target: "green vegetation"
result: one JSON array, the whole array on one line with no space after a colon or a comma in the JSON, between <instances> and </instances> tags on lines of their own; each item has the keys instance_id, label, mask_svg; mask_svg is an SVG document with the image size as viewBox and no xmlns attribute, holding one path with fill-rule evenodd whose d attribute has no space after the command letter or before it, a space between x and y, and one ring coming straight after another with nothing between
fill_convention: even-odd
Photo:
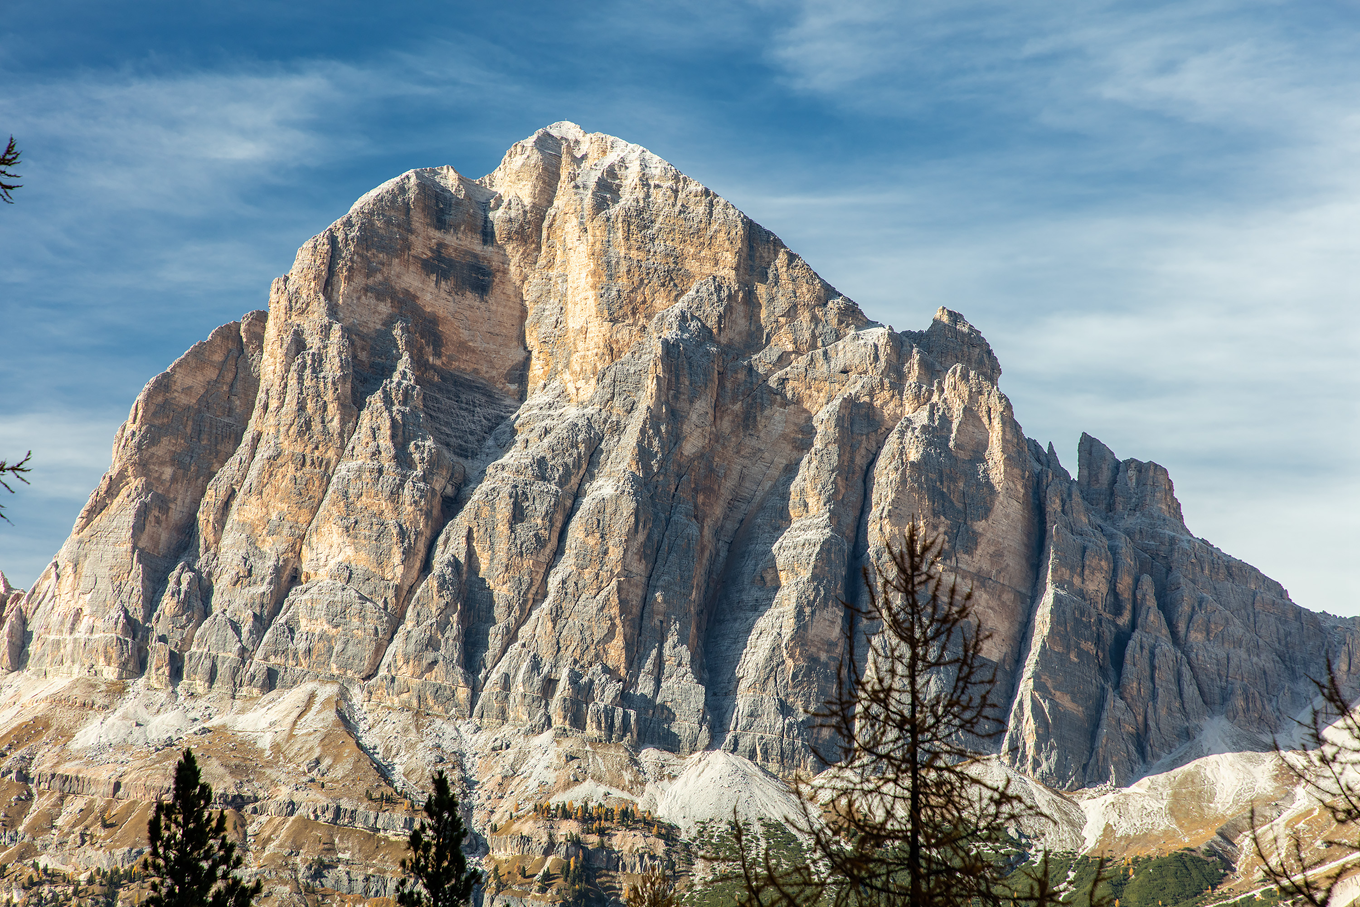
<instances>
[{"instance_id":1,"label":"green vegetation","mask_svg":"<svg viewBox=\"0 0 1360 907\"><path fill-rule=\"evenodd\" d=\"M1223 861L1185 849L1168 855L1111 862L1094 857L1069 854L1050 854L1049 877L1057 887L1062 904L1085 905L1091 902L1091 887L1099 871L1103 879L1096 888L1094 903L1122 907L1200 907L1212 901L1212 893L1229 871ZM692 882L680 899L682 907L729 907L740 902L745 892L734 829L704 822L696 836L697 849L712 871L702 882ZM754 838L779 866L805 865L811 854L785 825L762 820L758 834L748 826L744 835L749 849ZM1011 841L1013 848L1000 861L1013 867L1006 880L1011 903L1031 904L1036 896L1034 876L1040 865L1037 860L1023 861L1022 842ZM1275 907L1280 900L1273 892L1234 901L1220 907Z\"/></svg>"},{"instance_id":2,"label":"green vegetation","mask_svg":"<svg viewBox=\"0 0 1360 907\"><path fill-rule=\"evenodd\" d=\"M1127 861L1113 863L1088 856L1051 856L1051 873L1053 878L1063 882L1061 889L1063 903L1085 902L1099 871L1103 877L1095 892L1096 900L1120 907L1194 907L1207 901L1207 896L1227 874L1228 868L1221 860L1205 857L1188 849L1157 857L1137 857ZM1012 875L1017 894L1023 899L1028 895L1028 885L1022 883L1018 872Z\"/></svg>"},{"instance_id":3,"label":"green vegetation","mask_svg":"<svg viewBox=\"0 0 1360 907\"><path fill-rule=\"evenodd\" d=\"M569 859L567 868L563 876L566 887L564 902L573 907L582 907L587 904L604 900L597 878L597 874L583 857L574 856Z\"/></svg>"},{"instance_id":4,"label":"green vegetation","mask_svg":"<svg viewBox=\"0 0 1360 907\"><path fill-rule=\"evenodd\" d=\"M701 823L696 836L700 857L709 863L713 873L700 883L695 883L679 898L682 907L729 907L738 903L746 891L740 868L738 844L732 825L718 826L711 822ZM748 825L743 836L748 840L757 838L775 866L805 865L810 856L794 834L785 826L768 820L761 820L758 833Z\"/></svg>"},{"instance_id":5,"label":"green vegetation","mask_svg":"<svg viewBox=\"0 0 1360 907\"><path fill-rule=\"evenodd\" d=\"M578 805L570 801L553 803L545 801L531 805L530 812L536 819L550 821L576 821L584 833L600 835L616 829L636 828L652 836L672 843L678 840L678 828L655 817L649 811L641 812L629 805L616 807L605 804L584 802Z\"/></svg>"},{"instance_id":6,"label":"green vegetation","mask_svg":"<svg viewBox=\"0 0 1360 907\"><path fill-rule=\"evenodd\" d=\"M1116 896L1120 898L1121 907L1153 907L1154 903L1166 907L1191 903L1216 886L1227 873L1227 868L1219 861L1205 858L1190 851L1182 851L1168 855L1134 863L1126 877L1121 881L1117 872L1108 884L1113 893L1122 881L1122 889Z\"/></svg>"}]
</instances>

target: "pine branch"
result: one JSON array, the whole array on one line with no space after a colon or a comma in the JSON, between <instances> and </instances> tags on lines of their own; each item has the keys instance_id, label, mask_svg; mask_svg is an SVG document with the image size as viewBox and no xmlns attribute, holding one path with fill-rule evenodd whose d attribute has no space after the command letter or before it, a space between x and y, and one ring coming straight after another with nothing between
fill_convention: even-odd
<instances>
[{"instance_id":1,"label":"pine branch","mask_svg":"<svg viewBox=\"0 0 1360 907\"><path fill-rule=\"evenodd\" d=\"M1325 679L1311 678L1320 701L1307 722L1298 722L1304 732L1304 750L1291 757L1276 739L1275 748L1278 762L1327 814L1338 828L1352 832L1360 819L1360 712L1353 710L1330 654ZM1299 828L1285 830L1257 815L1254 807L1251 812L1251 839L1254 852L1261 863L1263 877L1285 897L1315 907L1330 907L1341 882L1354 871L1349 861L1339 860L1333 849L1360 855L1360 838L1325 838L1321 850L1310 850Z\"/></svg>"},{"instance_id":2,"label":"pine branch","mask_svg":"<svg viewBox=\"0 0 1360 907\"><path fill-rule=\"evenodd\" d=\"M30 484L24 474L31 472L31 468L27 465L31 458L31 449L23 459L11 465L4 460L0 460L0 486L13 495L15 490L4 480L7 474L13 478L25 484ZM11 522L7 516L3 513L4 505L0 503L0 519Z\"/></svg>"},{"instance_id":3,"label":"pine branch","mask_svg":"<svg viewBox=\"0 0 1360 907\"><path fill-rule=\"evenodd\" d=\"M0 199L12 205L13 201L11 194L12 190L20 188L22 184L15 182L6 182L19 178L20 175L12 171L13 167L20 163L20 153L16 146L13 136L11 134L4 152L0 154Z\"/></svg>"}]
</instances>

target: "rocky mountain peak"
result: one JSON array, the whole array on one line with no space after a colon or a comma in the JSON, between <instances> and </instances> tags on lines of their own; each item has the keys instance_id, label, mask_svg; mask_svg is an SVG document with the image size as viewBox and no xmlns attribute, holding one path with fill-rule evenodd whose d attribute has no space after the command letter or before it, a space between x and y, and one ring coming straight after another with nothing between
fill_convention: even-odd
<instances>
[{"instance_id":1,"label":"rocky mountain peak","mask_svg":"<svg viewBox=\"0 0 1360 907\"><path fill-rule=\"evenodd\" d=\"M844 601L863 595L859 577L914 518L943 535L952 569L973 589L1007 705L1004 758L1054 787L1127 782L1186 748L1210 719L1263 737L1306 698L1306 677L1354 644L1354 627L1297 608L1277 584L1188 533L1165 468L1117 456L1083 435L1076 481L1016 423L991 346L961 314L942 307L924 331L897 333L874 323L772 234L700 184L640 147L559 122L514 145L494 172L472 181L449 167L414 170L382 184L299 250L291 270L271 285L268 308L215 331L147 385L116 438L112 466L35 589L4 609L5 669L25 678L90 678L199 702L240 700L331 684L352 714L417 714L465 728L554 733L682 755L718 749L782 771L810 765L819 730L805 716L828 696L846 649Z\"/></svg>"},{"instance_id":2,"label":"rocky mountain peak","mask_svg":"<svg viewBox=\"0 0 1360 907\"><path fill-rule=\"evenodd\" d=\"M942 307L937 310L929 328L917 337L917 344L940 363L959 363L981 376L994 385L999 382L1001 367L990 346L979 330L969 323L961 313Z\"/></svg>"},{"instance_id":3,"label":"rocky mountain peak","mask_svg":"<svg viewBox=\"0 0 1360 907\"><path fill-rule=\"evenodd\" d=\"M1078 485L1084 501L1099 512L1119 519L1138 518L1171 522L1178 531L1186 532L1180 505L1175 496L1173 484L1166 469L1158 464L1130 459L1120 461L1110 449L1089 434L1082 433L1078 450L1079 462Z\"/></svg>"}]
</instances>

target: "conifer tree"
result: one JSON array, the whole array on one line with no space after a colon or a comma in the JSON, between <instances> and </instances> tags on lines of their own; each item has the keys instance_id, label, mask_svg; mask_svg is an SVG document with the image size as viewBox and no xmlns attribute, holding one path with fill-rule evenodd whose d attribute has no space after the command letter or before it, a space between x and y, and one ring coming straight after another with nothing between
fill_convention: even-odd
<instances>
[{"instance_id":1,"label":"conifer tree","mask_svg":"<svg viewBox=\"0 0 1360 907\"><path fill-rule=\"evenodd\" d=\"M563 877L566 887L564 903L573 907L583 907L587 904L601 899L594 878L594 874L583 857L573 856L569 861Z\"/></svg>"},{"instance_id":2,"label":"conifer tree","mask_svg":"<svg viewBox=\"0 0 1360 907\"><path fill-rule=\"evenodd\" d=\"M982 653L987 634L980 628L970 597L944 578L940 561L942 543L913 521L899 546L888 545L886 562L864 568L867 604L846 603L845 656L832 698L811 717L838 745L838 751L815 754L832 768L813 785L806 777L794 782L803 815L794 822L813 860L801 863L754 844L739 822L732 825L745 891L741 901L745 907L849 907L905 904L917 907L988 907L1016 901L1002 854L1012 846L1007 833L1022 822L1041 818L1005 780L993 780L983 767L987 741L1003 731L993 694L994 668ZM1047 886L1024 886L1044 893L1042 904L1057 902ZM868 649L856 657L856 641Z\"/></svg>"},{"instance_id":3,"label":"conifer tree","mask_svg":"<svg viewBox=\"0 0 1360 907\"><path fill-rule=\"evenodd\" d=\"M469 868L462 847L467 833L458 811L458 801L452 792L445 773L441 770L432 777L433 792L424 805L425 818L411 832L407 842L411 857L402 860L401 868L415 878L402 881L397 897L398 907L456 907L469 903L474 887L480 880L480 871Z\"/></svg>"},{"instance_id":4,"label":"conifer tree","mask_svg":"<svg viewBox=\"0 0 1360 907\"><path fill-rule=\"evenodd\" d=\"M1273 885L1286 900L1316 907L1329 907L1345 892L1340 883L1354 878L1352 858L1360 851L1360 716L1330 655L1325 680L1311 679L1318 694L1308 722L1302 723L1303 737L1301 750L1287 753L1276 740L1276 753L1280 764L1302 791L1306 791L1319 809L1334 823L1334 828L1319 842L1307 836L1302 825L1285 828L1251 809L1251 841L1265 880Z\"/></svg>"},{"instance_id":5,"label":"conifer tree","mask_svg":"<svg viewBox=\"0 0 1360 907\"><path fill-rule=\"evenodd\" d=\"M234 842L228 838L226 812L220 810L214 820L209 809L213 794L211 786L202 780L199 768L190 749L186 748L175 769L171 798L158 803L148 826L150 845L145 867L151 879L151 894L144 903L149 907L249 907L261 890L260 881L247 886L237 875L244 862Z\"/></svg>"}]
</instances>

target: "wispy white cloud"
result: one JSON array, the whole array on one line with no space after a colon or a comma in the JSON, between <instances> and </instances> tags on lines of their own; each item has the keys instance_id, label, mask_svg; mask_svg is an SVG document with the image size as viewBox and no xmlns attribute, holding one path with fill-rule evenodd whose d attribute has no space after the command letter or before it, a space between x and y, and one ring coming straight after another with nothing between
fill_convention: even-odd
<instances>
[{"instance_id":1,"label":"wispy white cloud","mask_svg":"<svg viewBox=\"0 0 1360 907\"><path fill-rule=\"evenodd\" d=\"M14 582L30 583L56 550L107 464L114 433L141 385L217 324L266 303L269 278L287 266L299 229L259 221L261 192L285 190L301 168L355 151L362 138L332 129L324 118L347 102L344 91L359 81L351 68L325 63L309 68L248 68L230 73L77 72L27 83L3 101L5 125L21 137L25 186L0 224L7 265L0 275L0 316L5 338L0 374L8 393L0 404L0 457L33 450L32 482L4 501L13 525L0 524L0 566Z\"/></svg>"},{"instance_id":2,"label":"wispy white cloud","mask_svg":"<svg viewBox=\"0 0 1360 907\"><path fill-rule=\"evenodd\" d=\"M1129 216L1028 216L1022 212L974 231L920 229L888 202L874 208L860 198L781 202L768 208L788 239L874 317L902 329L923 327L938 304L962 310L994 344L1005 371L1002 381L1028 434L1055 443L1070 467L1080 432L1096 434L1123 456L1157 460L1171 469L1192 530L1285 583L1305 606L1347 613L1360 612L1360 585L1348 554L1360 539L1360 372L1360 262L1346 238L1360 219L1360 193L1306 207L1285 203L1223 212ZM967 197L950 200L966 209Z\"/></svg>"},{"instance_id":3,"label":"wispy white cloud","mask_svg":"<svg viewBox=\"0 0 1360 907\"><path fill-rule=\"evenodd\" d=\"M300 71L196 73L161 75L91 73L29 86L9 114L23 132L30 147L27 165L38 181L54 192L70 191L78 185L91 200L132 210L153 209L181 216L212 210L220 216L241 203L246 190L266 181L283 179L299 163L351 152L358 139L318 128L317 117L339 105L344 87L358 82L353 71L337 64L323 64Z\"/></svg>"},{"instance_id":4,"label":"wispy white cloud","mask_svg":"<svg viewBox=\"0 0 1360 907\"><path fill-rule=\"evenodd\" d=\"M974 136L974 142L948 144L947 155L991 155L993 166L1026 165L1025 156L1045 156L1069 178L1126 175L1128 186L1176 178L1212 181L1251 180L1261 175L1255 155L1261 145L1282 149L1335 144L1335 129L1343 124L1355 138L1355 81L1360 71L1345 29L1335 29L1276 4L1201 0L1170 4L1066 3L1016 5L979 0L901 4L880 0L803 0L768 47L767 58L782 71L790 86L858 116L919 123L912 139L929 146L950 130Z\"/></svg>"},{"instance_id":5,"label":"wispy white cloud","mask_svg":"<svg viewBox=\"0 0 1360 907\"><path fill-rule=\"evenodd\" d=\"M354 151L361 139L330 129L322 119L344 103L343 88L358 79L348 68L327 63L312 69L173 74L83 72L31 84L6 102L6 119L23 138L25 187L21 200L0 225L12 265L0 278L11 307L57 309L85 315L67 320L65 331L104 330L121 319L142 321L146 313L107 306L108 301L130 291L193 292L205 286L243 288L277 269L282 254L266 263L231 231L259 214L261 195L287 188L300 170ZM255 223L251 231L277 229L279 225Z\"/></svg>"},{"instance_id":6,"label":"wispy white cloud","mask_svg":"<svg viewBox=\"0 0 1360 907\"><path fill-rule=\"evenodd\" d=\"M806 0L793 6L794 11L768 48L769 56L785 69L792 84L797 88L873 105L889 98L901 103L923 79L946 79L955 90L964 90L993 76L1022 52L1023 33L1015 23L1025 15L1010 4L987 2L946 3L942 2L897 3L892 0ZM977 54L979 44L989 45L992 53Z\"/></svg>"}]
</instances>

